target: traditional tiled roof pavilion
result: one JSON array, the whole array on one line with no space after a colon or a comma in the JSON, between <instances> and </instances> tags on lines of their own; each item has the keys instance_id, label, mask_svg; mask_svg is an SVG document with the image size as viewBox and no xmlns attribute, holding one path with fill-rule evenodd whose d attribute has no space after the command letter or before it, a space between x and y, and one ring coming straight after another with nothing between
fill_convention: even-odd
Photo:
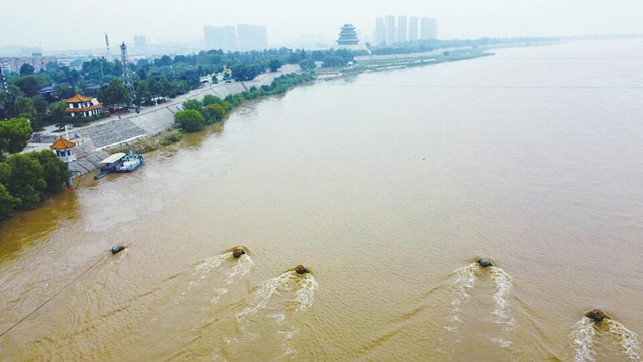
<instances>
[{"instance_id":1,"label":"traditional tiled roof pavilion","mask_svg":"<svg viewBox=\"0 0 643 362\"><path fill-rule=\"evenodd\" d=\"M94 104L91 97L81 95L77 93L76 95L70 98L64 99L64 102L69 106L66 110L73 117L78 116L82 116L86 117L100 114L100 110L103 106L98 102Z\"/></svg>"},{"instance_id":2,"label":"traditional tiled roof pavilion","mask_svg":"<svg viewBox=\"0 0 643 362\"><path fill-rule=\"evenodd\" d=\"M76 156L70 150L77 145L76 144L60 136L60 138L56 140L53 144L49 146L56 154L57 157L66 163L69 163L76 160Z\"/></svg>"}]
</instances>

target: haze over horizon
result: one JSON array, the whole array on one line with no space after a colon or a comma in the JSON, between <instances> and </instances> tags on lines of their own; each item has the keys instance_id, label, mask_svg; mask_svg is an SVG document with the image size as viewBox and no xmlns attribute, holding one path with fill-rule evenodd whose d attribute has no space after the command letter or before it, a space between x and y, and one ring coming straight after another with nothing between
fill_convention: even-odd
<instances>
[{"instance_id":1,"label":"haze over horizon","mask_svg":"<svg viewBox=\"0 0 643 362\"><path fill-rule=\"evenodd\" d=\"M296 38L301 34L319 34L330 40L335 38L342 24L351 23L357 27L362 37L371 35L376 16L395 15L435 17L438 21L438 39L493 37L544 36L562 36L571 35L643 33L643 23L639 18L643 10L643 3L639 0L572 0L568 1L546 0L523 1L509 0L480 1L470 0L437 0L432 2L406 1L397 2L381 1L362 3L331 0L307 5L291 0L275 0L268 3L255 0L240 0L227 7L211 1L195 0L188 3L164 0L143 4L120 0L87 0L80 6L74 1L45 2L34 0L24 0L3 6L3 20L0 24L0 46L11 45L42 47L44 51L100 48L104 46L104 33L109 34L111 43L115 48L122 40L131 44L133 35L144 34L151 43L169 43L197 41L203 39L203 25L259 24L268 26L269 45Z\"/></svg>"}]
</instances>

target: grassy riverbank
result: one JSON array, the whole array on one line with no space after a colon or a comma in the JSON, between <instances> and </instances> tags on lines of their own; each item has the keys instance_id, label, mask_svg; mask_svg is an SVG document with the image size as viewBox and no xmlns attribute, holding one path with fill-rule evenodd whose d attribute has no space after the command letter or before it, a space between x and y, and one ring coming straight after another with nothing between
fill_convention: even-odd
<instances>
[{"instance_id":1,"label":"grassy riverbank","mask_svg":"<svg viewBox=\"0 0 643 362\"><path fill-rule=\"evenodd\" d=\"M184 131L175 129L171 129L159 133L153 136L135 141L125 143L117 147L110 149L108 152L112 154L121 152L126 153L130 152L141 154L150 152L173 144L182 140L184 136Z\"/></svg>"}]
</instances>

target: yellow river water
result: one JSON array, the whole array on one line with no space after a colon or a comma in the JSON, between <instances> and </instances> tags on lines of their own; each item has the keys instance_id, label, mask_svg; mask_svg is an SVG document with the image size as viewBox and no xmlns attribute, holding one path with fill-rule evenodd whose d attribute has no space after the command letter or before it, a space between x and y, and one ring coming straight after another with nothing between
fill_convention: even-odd
<instances>
[{"instance_id":1,"label":"yellow river water","mask_svg":"<svg viewBox=\"0 0 643 362\"><path fill-rule=\"evenodd\" d=\"M364 74L351 79L322 82L294 89L282 97L262 100L235 111L224 125L187 137L179 144L146 155L146 166L132 173L94 180L86 176L72 193L56 196L34 211L22 212L0 227L0 333L57 293L63 292L0 338L0 359L10 361L35 360L428 360L433 361L640 360L640 335L643 331L643 186L643 41L633 41L578 43L500 50L493 57L382 73ZM622 326L595 326L582 319L584 311L600 307ZM250 251L240 259L230 257L230 247L243 245ZM492 259L494 268L481 268L472 262L485 255ZM311 268L313 274L301 276L291 270L299 263ZM120 242L129 248L114 257L107 250Z\"/></svg>"}]
</instances>

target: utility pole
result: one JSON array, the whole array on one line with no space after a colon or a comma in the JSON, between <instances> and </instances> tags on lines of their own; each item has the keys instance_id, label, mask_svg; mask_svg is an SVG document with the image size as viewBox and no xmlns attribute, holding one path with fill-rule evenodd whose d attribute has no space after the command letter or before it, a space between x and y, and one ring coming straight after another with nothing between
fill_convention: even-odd
<instances>
[{"instance_id":1,"label":"utility pole","mask_svg":"<svg viewBox=\"0 0 643 362\"><path fill-rule=\"evenodd\" d=\"M131 71L129 67L127 51L127 47L124 42L120 46L121 50L122 76L124 85L128 88L130 96L132 103L136 98L136 96L133 84L132 76ZM139 110L139 106L135 104L137 113Z\"/></svg>"}]
</instances>

